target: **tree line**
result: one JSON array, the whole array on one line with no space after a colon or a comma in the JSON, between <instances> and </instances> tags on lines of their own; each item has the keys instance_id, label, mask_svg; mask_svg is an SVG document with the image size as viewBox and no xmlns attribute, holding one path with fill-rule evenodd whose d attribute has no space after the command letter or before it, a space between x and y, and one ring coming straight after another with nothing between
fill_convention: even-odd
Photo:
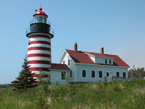
<instances>
[{"instance_id":1,"label":"tree line","mask_svg":"<svg viewBox=\"0 0 145 109\"><path fill-rule=\"evenodd\" d=\"M130 69L128 72L128 78L144 78L145 76L145 72L144 68L138 68L136 69L135 67L134 69Z\"/></svg>"}]
</instances>

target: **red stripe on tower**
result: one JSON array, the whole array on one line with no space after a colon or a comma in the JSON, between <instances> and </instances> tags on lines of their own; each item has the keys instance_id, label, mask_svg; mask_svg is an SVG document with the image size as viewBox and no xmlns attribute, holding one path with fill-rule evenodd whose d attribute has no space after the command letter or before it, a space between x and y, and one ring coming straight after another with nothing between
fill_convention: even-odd
<instances>
[{"instance_id":1,"label":"red stripe on tower","mask_svg":"<svg viewBox=\"0 0 145 109\"><path fill-rule=\"evenodd\" d=\"M38 60L34 60L32 61L28 61L28 64L51 64L51 62L50 61Z\"/></svg>"},{"instance_id":2,"label":"red stripe on tower","mask_svg":"<svg viewBox=\"0 0 145 109\"><path fill-rule=\"evenodd\" d=\"M44 44L51 45L50 42L42 41L33 41L29 42L29 46L31 44Z\"/></svg>"},{"instance_id":3,"label":"red stripe on tower","mask_svg":"<svg viewBox=\"0 0 145 109\"><path fill-rule=\"evenodd\" d=\"M44 57L51 58L51 55L47 54L28 54L27 58L28 57Z\"/></svg>"},{"instance_id":4,"label":"red stripe on tower","mask_svg":"<svg viewBox=\"0 0 145 109\"><path fill-rule=\"evenodd\" d=\"M37 67L32 67L27 69L30 71L40 71L38 70L46 71L50 71L49 68L45 68Z\"/></svg>"},{"instance_id":5,"label":"red stripe on tower","mask_svg":"<svg viewBox=\"0 0 145 109\"><path fill-rule=\"evenodd\" d=\"M44 50L51 51L51 49L46 47L30 47L29 46L28 51L31 50Z\"/></svg>"}]
</instances>

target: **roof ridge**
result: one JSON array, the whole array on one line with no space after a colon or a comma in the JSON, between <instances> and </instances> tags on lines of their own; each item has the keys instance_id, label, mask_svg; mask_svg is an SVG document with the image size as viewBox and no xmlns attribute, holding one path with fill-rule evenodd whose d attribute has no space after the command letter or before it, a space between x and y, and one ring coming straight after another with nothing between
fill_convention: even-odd
<instances>
[{"instance_id":1,"label":"roof ridge","mask_svg":"<svg viewBox=\"0 0 145 109\"><path fill-rule=\"evenodd\" d=\"M80 50L76 52L82 51L80 52L92 53L98 53L96 52L83 51ZM117 56L119 55L109 54L103 54L106 55L110 55ZM70 49L66 49L64 50L68 50ZM99 53L97 54L101 54L103 53ZM75 50L70 50L73 51Z\"/></svg>"}]
</instances>

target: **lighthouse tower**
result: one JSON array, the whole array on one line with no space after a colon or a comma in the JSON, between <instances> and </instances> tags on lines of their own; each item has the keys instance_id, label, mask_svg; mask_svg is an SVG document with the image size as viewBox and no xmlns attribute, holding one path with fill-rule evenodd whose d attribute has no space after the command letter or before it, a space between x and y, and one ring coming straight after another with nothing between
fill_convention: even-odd
<instances>
[{"instance_id":1,"label":"lighthouse tower","mask_svg":"<svg viewBox=\"0 0 145 109\"><path fill-rule=\"evenodd\" d=\"M54 37L52 29L50 27L50 23L51 22L47 21L48 16L43 12L41 7L40 6L39 11L35 10L35 14L33 16L33 20L30 21L30 29L29 27L26 31L26 35L29 39L28 47L27 58L29 68L29 72L30 70L32 74L33 73L37 74L37 77L34 76L36 75L31 75L38 80L34 83L38 83L39 80L36 78L39 76L40 72L39 70L41 69L41 70L45 71L46 75L50 70L48 69L51 68L51 38L53 38Z\"/></svg>"}]
</instances>

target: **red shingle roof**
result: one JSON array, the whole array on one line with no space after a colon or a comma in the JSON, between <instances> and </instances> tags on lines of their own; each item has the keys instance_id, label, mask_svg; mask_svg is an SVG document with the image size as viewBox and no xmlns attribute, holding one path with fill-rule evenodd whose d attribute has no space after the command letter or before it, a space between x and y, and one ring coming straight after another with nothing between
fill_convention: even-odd
<instances>
[{"instance_id":1,"label":"red shingle roof","mask_svg":"<svg viewBox=\"0 0 145 109\"><path fill-rule=\"evenodd\" d=\"M65 64L63 64L51 63L51 68L48 69L52 70L50 69L61 70L72 70Z\"/></svg>"},{"instance_id":2,"label":"red shingle roof","mask_svg":"<svg viewBox=\"0 0 145 109\"><path fill-rule=\"evenodd\" d=\"M107 65L105 64L95 63L90 59L92 58L88 58L90 57L85 53L88 53L95 56L104 57L108 57L113 58L113 65L108 65L111 66L118 66L127 67L131 67L125 63L120 57L116 55L104 54L99 53L87 52L80 51L68 50L66 48L66 50L71 57L74 61L76 63L92 64L101 65Z\"/></svg>"}]
</instances>

